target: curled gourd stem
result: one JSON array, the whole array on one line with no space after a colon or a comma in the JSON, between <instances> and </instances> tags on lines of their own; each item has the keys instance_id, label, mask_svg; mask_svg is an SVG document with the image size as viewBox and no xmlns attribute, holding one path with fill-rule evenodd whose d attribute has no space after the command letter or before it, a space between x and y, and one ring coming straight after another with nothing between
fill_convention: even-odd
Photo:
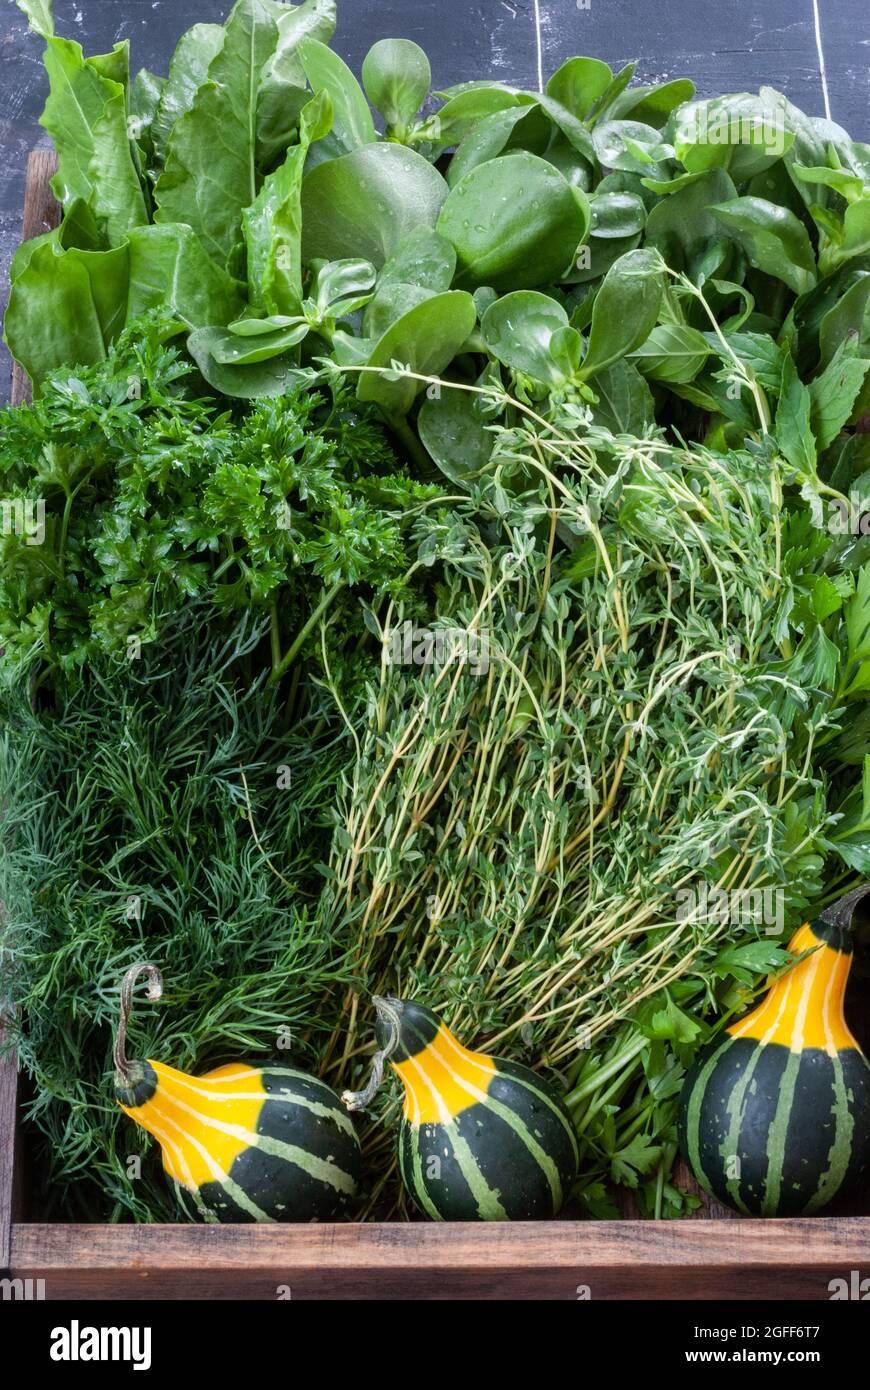
<instances>
[{"instance_id":1,"label":"curled gourd stem","mask_svg":"<svg viewBox=\"0 0 870 1390\"><path fill-rule=\"evenodd\" d=\"M820 914L819 920L827 925L839 927L850 941L857 935L870 910L870 884L864 883L824 909Z\"/></svg>"},{"instance_id":2,"label":"curled gourd stem","mask_svg":"<svg viewBox=\"0 0 870 1390\"><path fill-rule=\"evenodd\" d=\"M367 1085L360 1091L345 1090L340 1099L349 1111L361 1111L367 1109L372 1102L383 1080L384 1066L395 1050L399 1040L399 1016L388 1000L378 996L373 996L373 1001L380 1021L386 1023L390 1031L386 1046L375 1053L372 1062L372 1071Z\"/></svg>"},{"instance_id":3,"label":"curled gourd stem","mask_svg":"<svg viewBox=\"0 0 870 1390\"><path fill-rule=\"evenodd\" d=\"M117 1076L122 1082L129 1083L131 1075L131 1069L125 1051L127 1026L132 1009L133 991L139 977L143 972L148 974L148 985L147 996L150 1002L157 1002L162 995L163 983L161 972L157 966L148 962L140 962L129 968L122 979L119 1022L113 1052L113 1058Z\"/></svg>"}]
</instances>

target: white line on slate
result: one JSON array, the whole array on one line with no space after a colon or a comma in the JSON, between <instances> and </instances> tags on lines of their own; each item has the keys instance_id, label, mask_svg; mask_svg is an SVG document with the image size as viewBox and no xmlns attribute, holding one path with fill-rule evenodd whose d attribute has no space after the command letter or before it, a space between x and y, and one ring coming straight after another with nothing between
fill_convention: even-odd
<instances>
[{"instance_id":1,"label":"white line on slate","mask_svg":"<svg viewBox=\"0 0 870 1390\"><path fill-rule=\"evenodd\" d=\"M537 55L537 65L538 87L539 92L544 92L543 65L543 46L541 17L539 0L534 0L534 11L536 31Z\"/></svg>"},{"instance_id":2,"label":"white line on slate","mask_svg":"<svg viewBox=\"0 0 870 1390\"><path fill-rule=\"evenodd\" d=\"M831 110L827 80L825 59L822 38L819 5L819 0L813 0L813 7L816 45L817 49L826 118L831 119Z\"/></svg>"}]
</instances>

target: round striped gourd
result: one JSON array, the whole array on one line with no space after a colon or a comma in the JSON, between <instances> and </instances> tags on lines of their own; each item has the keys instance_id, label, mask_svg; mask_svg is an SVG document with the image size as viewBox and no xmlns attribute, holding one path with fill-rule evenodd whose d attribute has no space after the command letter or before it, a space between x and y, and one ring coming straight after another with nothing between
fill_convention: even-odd
<instances>
[{"instance_id":1,"label":"round striped gourd","mask_svg":"<svg viewBox=\"0 0 870 1390\"><path fill-rule=\"evenodd\" d=\"M213 1222L292 1222L328 1220L344 1212L356 1194L361 1168L360 1148L352 1122L333 1091L319 1080L287 1066L230 1063L196 1078L157 1061L126 1061L123 1044L126 1015L122 1007L122 1027L116 1052L115 1096L123 1111L159 1140L165 1170L183 1212L192 1219ZM152 966L135 967L125 979L127 1010L135 976L143 969L153 971L150 998L160 997L159 973Z\"/></svg>"},{"instance_id":2,"label":"round striped gourd","mask_svg":"<svg viewBox=\"0 0 870 1390\"><path fill-rule=\"evenodd\" d=\"M793 953L813 952L771 987L761 1004L710 1044L699 1056L684 1083L680 1104L679 1127L681 1149L698 1182L711 1196L745 1214L760 1216L812 1215L836 1198L852 1195L870 1187L870 1067L845 1021L843 1003L852 960L851 927L853 911L868 889L860 889L822 913L817 923L802 925L788 947Z\"/></svg>"},{"instance_id":3,"label":"round striped gourd","mask_svg":"<svg viewBox=\"0 0 870 1390\"><path fill-rule=\"evenodd\" d=\"M421 1211L434 1220L514 1220L554 1217L568 1196L578 1173L577 1135L565 1103L548 1084L526 1067L464 1048L432 1011L415 1001L375 998L378 1041L404 1085L404 1103L398 1143L400 1170L406 1188Z\"/></svg>"}]
</instances>

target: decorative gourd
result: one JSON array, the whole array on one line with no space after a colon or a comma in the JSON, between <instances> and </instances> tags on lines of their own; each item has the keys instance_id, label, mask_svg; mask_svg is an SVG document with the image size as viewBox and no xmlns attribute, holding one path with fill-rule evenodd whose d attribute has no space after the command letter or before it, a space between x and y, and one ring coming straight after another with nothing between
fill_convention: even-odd
<instances>
[{"instance_id":1,"label":"decorative gourd","mask_svg":"<svg viewBox=\"0 0 870 1390\"><path fill-rule=\"evenodd\" d=\"M565 1202L578 1173L578 1142L570 1114L559 1095L529 1068L465 1049L432 1011L415 1001L374 997L380 1051L376 1054L372 1080L364 1092L346 1092L342 1098L350 1109L365 1109L374 1097L387 1058L403 1082L405 1094L398 1141L400 1173L408 1191L421 1211L434 1220L511 1220L553 1217Z\"/></svg>"},{"instance_id":2,"label":"decorative gourd","mask_svg":"<svg viewBox=\"0 0 870 1390\"><path fill-rule=\"evenodd\" d=\"M355 1196L361 1168L360 1148L353 1125L332 1089L315 1078L285 1066L229 1064L196 1078L156 1061L127 1061L124 1040L136 980L143 971L149 975L148 997L155 1002L162 994L162 978L155 965L139 964L127 972L122 985L121 1016L115 1048L115 1092L120 1108L160 1142L164 1169L186 1216L210 1222L287 1222L327 1220L341 1212Z\"/></svg>"},{"instance_id":3,"label":"decorative gourd","mask_svg":"<svg viewBox=\"0 0 870 1390\"><path fill-rule=\"evenodd\" d=\"M858 904L870 891L865 885L824 911L813 925L803 924L788 946L793 953L813 952L773 984L762 1003L703 1050L685 1080L680 1103L679 1128L681 1149L699 1184L712 1196L743 1213L761 1216L813 1214L834 1198L870 1188L870 1066L845 1022L843 1003L852 960L852 917Z\"/></svg>"}]
</instances>

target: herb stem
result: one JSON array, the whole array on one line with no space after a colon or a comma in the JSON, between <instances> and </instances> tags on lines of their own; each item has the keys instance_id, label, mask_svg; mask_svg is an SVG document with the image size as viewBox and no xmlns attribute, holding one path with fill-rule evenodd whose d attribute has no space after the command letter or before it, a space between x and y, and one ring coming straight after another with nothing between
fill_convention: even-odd
<instances>
[{"instance_id":1,"label":"herb stem","mask_svg":"<svg viewBox=\"0 0 870 1390\"><path fill-rule=\"evenodd\" d=\"M325 593L298 634L288 651L273 667L270 679L270 683L280 679L295 659L311 632L338 595L346 586L346 580L340 579Z\"/></svg>"}]
</instances>

